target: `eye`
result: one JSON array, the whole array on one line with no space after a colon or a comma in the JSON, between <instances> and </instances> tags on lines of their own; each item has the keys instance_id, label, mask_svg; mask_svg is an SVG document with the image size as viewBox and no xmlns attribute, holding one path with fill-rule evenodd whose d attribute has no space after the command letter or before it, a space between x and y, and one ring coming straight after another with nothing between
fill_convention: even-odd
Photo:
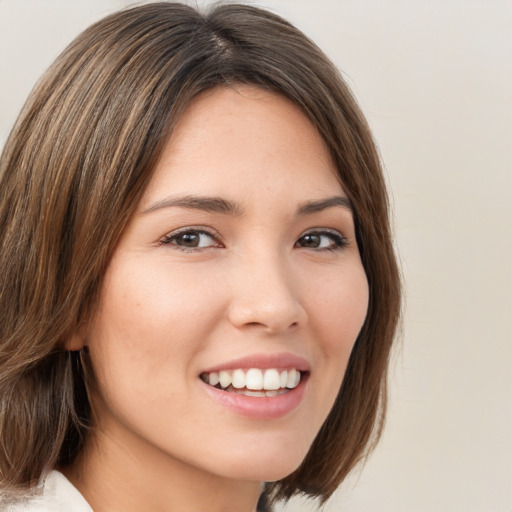
<instances>
[{"instance_id":1,"label":"eye","mask_svg":"<svg viewBox=\"0 0 512 512\"><path fill-rule=\"evenodd\" d=\"M311 231L306 233L299 238L295 244L295 247L299 247L317 250L335 250L340 249L348 245L346 238L339 232L332 230L324 230L320 231Z\"/></svg>"},{"instance_id":2,"label":"eye","mask_svg":"<svg viewBox=\"0 0 512 512\"><path fill-rule=\"evenodd\" d=\"M165 236L161 241L161 245L174 245L177 249L186 250L192 250L203 249L211 247L221 247L222 245L218 241L213 234L201 229L187 228L171 233Z\"/></svg>"}]
</instances>

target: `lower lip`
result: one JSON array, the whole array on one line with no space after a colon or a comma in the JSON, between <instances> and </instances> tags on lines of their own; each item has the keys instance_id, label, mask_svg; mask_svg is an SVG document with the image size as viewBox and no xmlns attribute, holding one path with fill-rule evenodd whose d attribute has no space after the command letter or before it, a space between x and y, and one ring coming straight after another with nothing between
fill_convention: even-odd
<instances>
[{"instance_id":1,"label":"lower lip","mask_svg":"<svg viewBox=\"0 0 512 512\"><path fill-rule=\"evenodd\" d=\"M302 377L298 386L283 394L272 397L252 397L225 391L209 385L201 381L209 395L220 404L240 415L255 419L264 420L274 419L282 417L294 411L300 404L304 396L307 382L309 375Z\"/></svg>"}]
</instances>

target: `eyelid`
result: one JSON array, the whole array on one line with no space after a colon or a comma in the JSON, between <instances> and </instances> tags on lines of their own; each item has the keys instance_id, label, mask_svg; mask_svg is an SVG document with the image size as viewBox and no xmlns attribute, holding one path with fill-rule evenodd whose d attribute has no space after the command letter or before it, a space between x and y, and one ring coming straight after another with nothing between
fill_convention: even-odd
<instances>
[{"instance_id":1,"label":"eyelid","mask_svg":"<svg viewBox=\"0 0 512 512\"><path fill-rule=\"evenodd\" d=\"M345 239L347 238L339 229L322 227L316 227L314 228L310 228L304 231L299 237L300 238L308 234L331 234L335 236L338 236Z\"/></svg>"},{"instance_id":2,"label":"eyelid","mask_svg":"<svg viewBox=\"0 0 512 512\"><path fill-rule=\"evenodd\" d=\"M311 248L311 250L315 250L319 251L326 250L338 250L348 246L349 244L349 240L340 230L332 228L312 228L303 232L298 238L296 243L304 237L313 234L318 235L331 236L335 245L334 247L316 248Z\"/></svg>"},{"instance_id":3,"label":"eyelid","mask_svg":"<svg viewBox=\"0 0 512 512\"><path fill-rule=\"evenodd\" d=\"M171 246L176 249L191 252L205 250L217 247L224 245L220 234L213 228L205 226L184 226L168 233L159 239L158 245L163 246ZM172 239L182 234L190 232L207 235L213 239L216 243L215 245L204 247L189 247L181 246L172 242Z\"/></svg>"},{"instance_id":4,"label":"eyelid","mask_svg":"<svg viewBox=\"0 0 512 512\"><path fill-rule=\"evenodd\" d=\"M163 246L170 246L174 249L190 252L202 251L214 248L224 247L224 243L220 234L213 228L206 226L184 226L168 233L159 239L158 245ZM318 251L327 250L333 250L342 249L349 245L349 241L342 232L337 229L331 228L311 228L301 233L294 245L295 247L301 239L308 235L330 236L332 241L333 245L328 247L320 247L316 248L312 247L309 249ZM189 247L172 242L174 239L185 233L194 233L211 237L214 243L204 247Z\"/></svg>"}]
</instances>

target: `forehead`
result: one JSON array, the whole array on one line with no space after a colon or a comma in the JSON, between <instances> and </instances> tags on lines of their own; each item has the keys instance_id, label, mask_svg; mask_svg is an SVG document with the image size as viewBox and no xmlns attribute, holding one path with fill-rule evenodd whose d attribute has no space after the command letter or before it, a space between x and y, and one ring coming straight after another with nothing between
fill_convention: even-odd
<instances>
[{"instance_id":1,"label":"forehead","mask_svg":"<svg viewBox=\"0 0 512 512\"><path fill-rule=\"evenodd\" d=\"M299 184L313 195L323 195L341 191L337 173L326 144L316 129L299 107L281 95L251 86L239 86L235 88L220 87L202 93L193 100L178 121L163 151L145 195L146 200L154 199L163 189L183 188L182 193L213 193L217 195L259 189L288 188L291 194Z\"/></svg>"}]
</instances>

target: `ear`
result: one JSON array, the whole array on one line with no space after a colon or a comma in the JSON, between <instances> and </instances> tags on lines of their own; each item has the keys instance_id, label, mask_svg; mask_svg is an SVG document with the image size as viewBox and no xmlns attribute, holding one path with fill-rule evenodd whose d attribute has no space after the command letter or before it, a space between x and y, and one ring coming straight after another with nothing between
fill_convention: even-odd
<instances>
[{"instance_id":1,"label":"ear","mask_svg":"<svg viewBox=\"0 0 512 512\"><path fill-rule=\"evenodd\" d=\"M78 334L80 333L75 333L67 339L64 344L64 348L69 351L78 351L82 349L83 349L84 345L85 345L83 337Z\"/></svg>"},{"instance_id":2,"label":"ear","mask_svg":"<svg viewBox=\"0 0 512 512\"><path fill-rule=\"evenodd\" d=\"M64 342L64 349L70 351L78 351L83 349L86 345L86 332L87 322L81 322Z\"/></svg>"}]
</instances>

